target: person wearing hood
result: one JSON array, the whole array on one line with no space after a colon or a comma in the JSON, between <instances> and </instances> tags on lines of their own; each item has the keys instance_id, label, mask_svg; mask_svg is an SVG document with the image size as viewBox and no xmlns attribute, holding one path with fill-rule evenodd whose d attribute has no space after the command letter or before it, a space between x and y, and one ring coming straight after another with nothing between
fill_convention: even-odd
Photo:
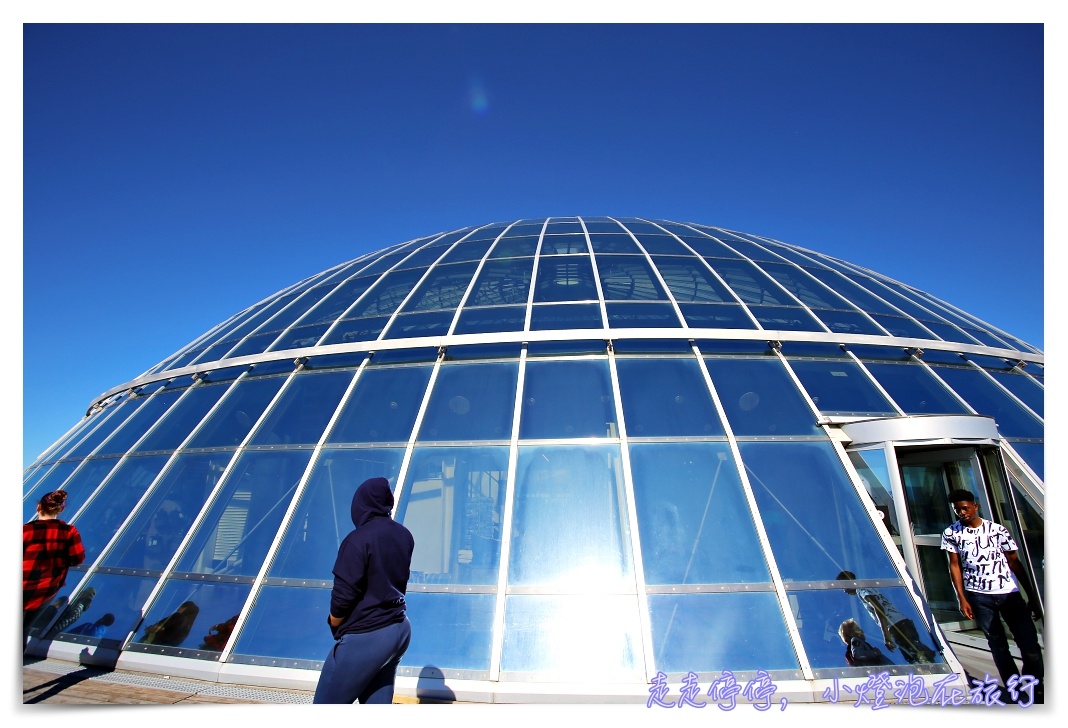
<instances>
[{"instance_id":1,"label":"person wearing hood","mask_svg":"<svg viewBox=\"0 0 1068 728\"><path fill-rule=\"evenodd\" d=\"M397 667L410 642L411 626L406 614L405 596L415 540L409 530L391 517L394 498L387 479L377 476L362 483L353 496L351 514L355 528L341 542L333 571L334 578L328 621L335 643L325 660L313 699L314 703L349 704L354 703L392 703Z\"/></svg>"}]
</instances>

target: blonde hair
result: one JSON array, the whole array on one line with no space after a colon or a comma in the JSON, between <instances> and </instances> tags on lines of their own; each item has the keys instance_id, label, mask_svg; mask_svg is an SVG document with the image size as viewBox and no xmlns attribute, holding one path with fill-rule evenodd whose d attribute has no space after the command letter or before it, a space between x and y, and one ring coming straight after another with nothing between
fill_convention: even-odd
<instances>
[{"instance_id":1,"label":"blonde hair","mask_svg":"<svg viewBox=\"0 0 1068 728\"><path fill-rule=\"evenodd\" d=\"M864 638L864 633L862 629L856 621L850 618L842 622L838 632L841 639L844 644L849 645L851 638L856 637Z\"/></svg>"}]
</instances>

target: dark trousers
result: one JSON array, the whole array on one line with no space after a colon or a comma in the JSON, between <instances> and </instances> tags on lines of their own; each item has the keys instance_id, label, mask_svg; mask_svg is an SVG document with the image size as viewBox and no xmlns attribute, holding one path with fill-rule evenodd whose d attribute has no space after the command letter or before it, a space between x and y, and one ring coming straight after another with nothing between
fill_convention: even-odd
<instances>
[{"instance_id":1,"label":"dark trousers","mask_svg":"<svg viewBox=\"0 0 1068 728\"><path fill-rule=\"evenodd\" d=\"M986 636L994 662L998 670L1003 685L1007 686L1010 678L1017 674L1031 675L1039 681L1036 691L1038 696L1044 685L1044 663L1035 628L1029 609L1018 590L1007 594L982 594L974 592L965 592L966 599L972 608L974 618ZM1023 665L1020 673L1011 654L1001 619L1007 624L1020 651Z\"/></svg>"},{"instance_id":2,"label":"dark trousers","mask_svg":"<svg viewBox=\"0 0 1068 728\"><path fill-rule=\"evenodd\" d=\"M350 704L358 700L361 704L370 703L392 703L396 671L400 661L410 642L411 632L410 623L406 617L403 621L366 633L346 634L336 641L324 663L312 703Z\"/></svg>"}]
</instances>

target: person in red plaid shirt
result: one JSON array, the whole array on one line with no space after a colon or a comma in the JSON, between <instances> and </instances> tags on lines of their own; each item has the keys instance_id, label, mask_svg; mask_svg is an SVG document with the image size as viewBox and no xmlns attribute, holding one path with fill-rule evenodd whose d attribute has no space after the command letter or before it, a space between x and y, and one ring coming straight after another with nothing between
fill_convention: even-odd
<instances>
[{"instance_id":1,"label":"person in red plaid shirt","mask_svg":"<svg viewBox=\"0 0 1068 728\"><path fill-rule=\"evenodd\" d=\"M65 583L69 567L81 564L85 558L85 551L77 528L58 519L65 506L68 494L64 491L52 491L41 498L37 507L37 519L23 525L24 554L23 561L24 641L28 637L30 628L36 618L44 609L47 603Z\"/></svg>"}]
</instances>

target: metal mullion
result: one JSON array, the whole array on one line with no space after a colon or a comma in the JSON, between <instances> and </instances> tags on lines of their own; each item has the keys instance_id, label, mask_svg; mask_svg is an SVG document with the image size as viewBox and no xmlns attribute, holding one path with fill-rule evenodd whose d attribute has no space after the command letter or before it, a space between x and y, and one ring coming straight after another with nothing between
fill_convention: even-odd
<instances>
[{"instance_id":1,"label":"metal mullion","mask_svg":"<svg viewBox=\"0 0 1068 728\"><path fill-rule=\"evenodd\" d=\"M285 535L312 473L317 463L326 440L347 403L369 361L365 359L357 369L314 448L312 455L301 478L298 483L289 505L276 530L276 534L255 577L248 597L245 601L227 641L219 657L219 664L225 663L230 655L266 578L269 569Z\"/></svg>"},{"instance_id":2,"label":"metal mullion","mask_svg":"<svg viewBox=\"0 0 1068 728\"><path fill-rule=\"evenodd\" d=\"M972 414L979 414L947 381L939 377L935 369L929 364L914 354L910 354L910 360L917 362L929 372L934 377L938 384L942 386Z\"/></svg>"},{"instance_id":3,"label":"metal mullion","mask_svg":"<svg viewBox=\"0 0 1068 728\"><path fill-rule=\"evenodd\" d=\"M244 448L256 432L257 428L269 417L274 407L292 385L295 376L303 369L303 365L289 374L286 381L233 452L228 463L197 514L194 518L171 558L144 602L142 616L142 620L152 605L185 549L195 535L232 471ZM166 472L181 451L181 447L176 448L167 464L161 471L161 475ZM136 631L136 625L122 642L122 649L126 648ZM183 444L191 438L192 432ZM98 563L103 559L97 559Z\"/></svg>"},{"instance_id":4,"label":"metal mullion","mask_svg":"<svg viewBox=\"0 0 1068 728\"><path fill-rule=\"evenodd\" d=\"M903 416L906 414L899 404L894 399L868 369L864 364L864 362L851 351L846 348L845 352L848 357L858 366L868 379L886 399L896 411L899 416Z\"/></svg>"},{"instance_id":5,"label":"metal mullion","mask_svg":"<svg viewBox=\"0 0 1068 728\"><path fill-rule=\"evenodd\" d=\"M822 418L822 414L790 365L788 361L779 348L773 348L774 353L784 367L789 376L813 413L817 424Z\"/></svg>"},{"instance_id":6,"label":"metal mullion","mask_svg":"<svg viewBox=\"0 0 1068 728\"><path fill-rule=\"evenodd\" d=\"M403 494L404 484L419 432L444 358L444 348L442 347L435 362L408 440L397 477L397 486L394 496L394 503L391 513L391 517L395 517Z\"/></svg>"},{"instance_id":7,"label":"metal mullion","mask_svg":"<svg viewBox=\"0 0 1068 728\"><path fill-rule=\"evenodd\" d=\"M778 568L763 521L758 508L746 468L740 453L737 440L710 375L698 348L695 343L692 348L699 361L705 381L717 412L721 420L735 464L761 549L773 583L775 592L791 642L798 660L804 679L812 681L816 679L795 621L783 580Z\"/></svg>"},{"instance_id":8,"label":"metal mullion","mask_svg":"<svg viewBox=\"0 0 1068 728\"><path fill-rule=\"evenodd\" d=\"M673 293L661 274L651 256L641 243L628 229L628 232L634 240L638 247L642 252L654 275L666 293L676 315L683 327L688 328L688 324L682 313L678 303L675 298ZM639 220L655 225L655 223L639 218ZM676 238L676 240L681 243L682 241ZM676 236L668 233L672 237Z\"/></svg>"},{"instance_id":9,"label":"metal mullion","mask_svg":"<svg viewBox=\"0 0 1068 728\"><path fill-rule=\"evenodd\" d=\"M546 230L550 218L546 218L542 224L542 228L539 234L537 246L535 252L532 272L531 275L531 283L525 313L524 332L529 332L538 274L540 265L541 251Z\"/></svg>"},{"instance_id":10,"label":"metal mullion","mask_svg":"<svg viewBox=\"0 0 1068 728\"><path fill-rule=\"evenodd\" d=\"M521 348L509 449L509 465L502 518L501 545L493 624L491 636L490 681L499 681L501 660L503 648L504 625L509 569L511 537L518 461L518 445L520 418L525 382L525 371L527 359L527 350L525 346Z\"/></svg>"},{"instance_id":11,"label":"metal mullion","mask_svg":"<svg viewBox=\"0 0 1068 728\"><path fill-rule=\"evenodd\" d=\"M593 276L598 298L598 303L602 319L602 326L606 331L609 327L608 322L605 296L602 288L599 274L599 270L595 255L593 253L588 231L583 220L578 218L586 241L587 249L587 253L590 257Z\"/></svg>"},{"instance_id":12,"label":"metal mullion","mask_svg":"<svg viewBox=\"0 0 1068 728\"><path fill-rule=\"evenodd\" d=\"M441 259L472 235L487 226L484 225L474 229L448 246L434 263L430 264L420 280L415 284L390 316L376 340L382 340L389 329L406 305L413 297L420 287L441 264ZM457 311L454 317L459 314L459 305ZM475 280L472 278L469 288Z\"/></svg>"},{"instance_id":13,"label":"metal mullion","mask_svg":"<svg viewBox=\"0 0 1068 728\"><path fill-rule=\"evenodd\" d=\"M624 492L628 511L629 539L630 544L643 648L643 660L647 679L651 680L656 675L651 622L641 546L637 511L626 426L614 350L609 349L608 360L612 390L615 401L618 434L620 445Z\"/></svg>"},{"instance_id":14,"label":"metal mullion","mask_svg":"<svg viewBox=\"0 0 1068 728\"><path fill-rule=\"evenodd\" d=\"M452 335L458 323L461 314L468 299L489 256L502 238L515 224L514 221L501 231L479 261L471 280L461 300L458 305L452 321L448 330L446 336Z\"/></svg>"}]
</instances>

